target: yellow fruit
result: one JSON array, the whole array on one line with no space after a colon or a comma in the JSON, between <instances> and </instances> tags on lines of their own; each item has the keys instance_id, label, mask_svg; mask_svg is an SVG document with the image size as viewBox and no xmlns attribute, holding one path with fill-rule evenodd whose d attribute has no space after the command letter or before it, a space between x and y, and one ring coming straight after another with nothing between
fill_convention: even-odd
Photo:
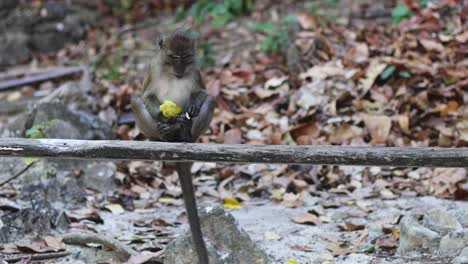
<instances>
[{"instance_id":1,"label":"yellow fruit","mask_svg":"<svg viewBox=\"0 0 468 264\"><path fill-rule=\"evenodd\" d=\"M179 114L182 112L182 108L179 106L174 102L170 100L165 100L160 106L160 111L163 113L164 117L168 118Z\"/></svg>"}]
</instances>

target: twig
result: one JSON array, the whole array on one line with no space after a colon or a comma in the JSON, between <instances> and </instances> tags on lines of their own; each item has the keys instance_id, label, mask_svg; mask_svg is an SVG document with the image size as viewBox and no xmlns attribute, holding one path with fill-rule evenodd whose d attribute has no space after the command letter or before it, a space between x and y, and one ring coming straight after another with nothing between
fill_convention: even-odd
<instances>
[{"instance_id":1,"label":"twig","mask_svg":"<svg viewBox=\"0 0 468 264\"><path fill-rule=\"evenodd\" d=\"M34 161L30 163L19 172L15 175L7 179L2 182L0 182L0 187L6 184L22 175L24 173L32 166L37 162L35 161Z\"/></svg>"},{"instance_id":2,"label":"twig","mask_svg":"<svg viewBox=\"0 0 468 264\"><path fill-rule=\"evenodd\" d=\"M160 23L160 19L149 19L131 26L129 26L118 31L118 36L119 38L128 33L145 29L149 27L155 26L159 24Z\"/></svg>"},{"instance_id":3,"label":"twig","mask_svg":"<svg viewBox=\"0 0 468 264\"><path fill-rule=\"evenodd\" d=\"M57 78L82 72L83 68L79 66L74 67L70 67L59 69L49 72L21 78L10 80L0 82L0 90L4 90L12 88L23 85L31 84L48 80Z\"/></svg>"},{"instance_id":4,"label":"twig","mask_svg":"<svg viewBox=\"0 0 468 264\"><path fill-rule=\"evenodd\" d=\"M25 258L30 258L31 261L36 261L52 259L61 258L66 256L70 254L70 252L66 251L61 251L59 252L53 252L39 253L27 254L23 254L17 255L19 254L9 255L0 255L3 259L5 261L9 263L15 263Z\"/></svg>"},{"instance_id":5,"label":"twig","mask_svg":"<svg viewBox=\"0 0 468 264\"><path fill-rule=\"evenodd\" d=\"M103 245L113 250L118 254L127 258L138 254L138 252L127 246L123 244L117 240L100 234L88 233L70 233L62 236L62 241L67 244L72 244L85 245L91 243L95 243Z\"/></svg>"}]
</instances>

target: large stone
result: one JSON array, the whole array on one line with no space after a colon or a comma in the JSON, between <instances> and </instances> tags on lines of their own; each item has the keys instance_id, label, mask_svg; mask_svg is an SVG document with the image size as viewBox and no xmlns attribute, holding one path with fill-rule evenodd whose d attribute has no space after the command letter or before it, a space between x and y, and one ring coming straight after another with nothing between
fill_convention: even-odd
<instances>
[{"instance_id":1,"label":"large stone","mask_svg":"<svg viewBox=\"0 0 468 264\"><path fill-rule=\"evenodd\" d=\"M237 223L233 217L222 208L218 206L208 206L200 210L200 215L202 230L206 242L211 264L239 264L250 263L254 264L271 263L266 254L255 242L251 240L247 233L239 228ZM170 264L193 264L198 263L197 255L193 248L190 231L186 233L176 239L166 247L165 263Z\"/></svg>"},{"instance_id":2,"label":"large stone","mask_svg":"<svg viewBox=\"0 0 468 264\"><path fill-rule=\"evenodd\" d=\"M468 209L464 208L458 208L449 212L454 215L458 220L463 227L464 228L468 228Z\"/></svg>"},{"instance_id":3,"label":"large stone","mask_svg":"<svg viewBox=\"0 0 468 264\"><path fill-rule=\"evenodd\" d=\"M18 64L26 61L30 58L31 54L28 46L29 38L24 32L19 31L17 32L5 32L0 35L0 43L2 43L0 46L0 66L11 65Z\"/></svg>"},{"instance_id":4,"label":"large stone","mask_svg":"<svg viewBox=\"0 0 468 264\"><path fill-rule=\"evenodd\" d=\"M468 247L468 229L462 229L464 230L460 230L451 232L443 237L440 242L439 253L440 255L445 256L455 257L456 256L466 247Z\"/></svg>"},{"instance_id":5,"label":"large stone","mask_svg":"<svg viewBox=\"0 0 468 264\"><path fill-rule=\"evenodd\" d=\"M102 120L89 110L96 109L95 103L87 94L92 85L86 72L80 82L69 82L64 84L47 96L29 106L15 118L9 116L12 122L4 127L0 127L0 137L23 137L27 129L34 125L56 119L56 123L43 129L44 138L85 139L89 140L96 139L114 139L115 135L110 124ZM107 162L95 161L42 159L37 162L12 183L19 183L23 185L22 198L27 200L33 197L42 197L57 207L74 208L85 202L85 194L82 188L91 188L97 191L104 192L115 189L113 176L116 170L115 165ZM0 180L5 180L23 169L25 165L21 158L0 158Z\"/></svg>"},{"instance_id":6,"label":"large stone","mask_svg":"<svg viewBox=\"0 0 468 264\"><path fill-rule=\"evenodd\" d=\"M70 109L68 105L58 102L52 102L48 103L42 103L36 106L35 109L24 113L17 118L13 123L3 129L0 134L3 137L22 137L25 130L29 129L32 125L54 120L58 120L55 124L48 126L44 129L44 133L47 138L78 139L112 139L116 137L112 130L111 126L101 120L96 116L91 113L83 111L75 111Z\"/></svg>"},{"instance_id":7,"label":"large stone","mask_svg":"<svg viewBox=\"0 0 468 264\"><path fill-rule=\"evenodd\" d=\"M400 226L400 241L397 252L401 255L417 255L420 253L433 252L437 249L440 238L439 234L421 225L414 217L410 216L405 216L402 220Z\"/></svg>"},{"instance_id":8,"label":"large stone","mask_svg":"<svg viewBox=\"0 0 468 264\"><path fill-rule=\"evenodd\" d=\"M111 162L101 162L99 163L94 163L88 164L83 171L83 176L79 180L82 186L86 188L94 190L104 194L110 191L112 191L116 188L116 184L114 180L114 175L117 169L115 164Z\"/></svg>"},{"instance_id":9,"label":"large stone","mask_svg":"<svg viewBox=\"0 0 468 264\"><path fill-rule=\"evenodd\" d=\"M468 247L465 247L459 255L459 256L455 258L452 260L452 264L468 264Z\"/></svg>"},{"instance_id":10,"label":"large stone","mask_svg":"<svg viewBox=\"0 0 468 264\"><path fill-rule=\"evenodd\" d=\"M31 206L20 210L16 212L4 215L0 218L4 225L0 229L0 242L5 243L15 241L27 235L38 235L49 234L54 229L64 229L68 227L68 221L63 213L53 208L48 201L32 199L31 202Z\"/></svg>"},{"instance_id":11,"label":"large stone","mask_svg":"<svg viewBox=\"0 0 468 264\"><path fill-rule=\"evenodd\" d=\"M30 58L31 51L38 51L45 52L54 51L64 47L65 43L75 42L83 38L88 25L95 23L97 19L96 13L90 10L77 7L76 4L68 4L64 1L45 1L42 6L33 5L27 2L18 6L17 0L2 0L0 3L0 32L2 32L0 39L0 66L8 66L24 62Z\"/></svg>"},{"instance_id":12,"label":"large stone","mask_svg":"<svg viewBox=\"0 0 468 264\"><path fill-rule=\"evenodd\" d=\"M444 235L450 232L462 229L462 226L456 217L452 214L441 208L436 208L431 210L426 214L424 216L422 224L426 227L437 232L441 235Z\"/></svg>"}]
</instances>

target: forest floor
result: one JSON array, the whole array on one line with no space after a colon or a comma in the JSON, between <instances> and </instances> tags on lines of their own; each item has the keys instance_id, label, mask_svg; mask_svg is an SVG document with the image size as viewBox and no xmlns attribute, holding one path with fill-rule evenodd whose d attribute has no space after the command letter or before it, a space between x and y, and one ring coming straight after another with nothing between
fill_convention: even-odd
<instances>
[{"instance_id":1,"label":"forest floor","mask_svg":"<svg viewBox=\"0 0 468 264\"><path fill-rule=\"evenodd\" d=\"M115 136L122 140L145 140L133 123L129 104L132 93L141 89L148 61L153 56L157 37L189 25L197 32L201 71L209 94L217 97L217 108L209 131L200 138L200 142L239 144L324 144L366 146L421 146L468 147L468 36L467 3L445 0L423 6L423 1L407 1L406 12L383 3L366 5L364 1L284 1L257 1L249 14L235 17L221 27L209 24L215 20L208 17L197 23L189 15L177 22L175 15L142 16L136 7L124 17L104 12L100 24L89 28L84 40L55 52L35 54L30 64L6 68L6 73L22 68L35 69L55 66L84 65L92 72L90 94L94 101L93 115L111 125ZM431 208L468 209L468 178L466 168L397 168L252 164L244 165L197 163L192 169L200 203L224 205L251 237L272 257L273 263L369 263L447 263L448 259L429 254L409 258L395 254L399 241L399 221L404 214L424 215ZM131 245L137 250L157 252L175 237L187 229L180 189L175 172L170 165L157 162L130 161L111 164L113 187L103 191L93 190L92 183L84 187L86 202L69 205L64 201L51 201L65 208L74 228L83 228L112 236ZM12 102L39 99L50 93L66 80L60 79L0 92L0 99ZM22 199L27 180L0 188L0 215L27 206L31 201ZM227 196L240 204L240 209L228 209ZM5 127L14 121L13 117L1 116ZM26 251L36 251L31 245Z\"/></svg>"}]
</instances>

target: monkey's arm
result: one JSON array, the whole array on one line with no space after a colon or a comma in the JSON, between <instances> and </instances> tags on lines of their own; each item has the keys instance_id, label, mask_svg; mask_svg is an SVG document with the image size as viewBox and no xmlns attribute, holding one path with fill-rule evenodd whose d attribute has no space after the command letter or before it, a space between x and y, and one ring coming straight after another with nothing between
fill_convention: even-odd
<instances>
[{"instance_id":1,"label":"monkey's arm","mask_svg":"<svg viewBox=\"0 0 468 264\"><path fill-rule=\"evenodd\" d=\"M212 119L215 105L215 98L206 94L204 94L205 99L201 104L199 108L198 114L197 116L193 118L193 122L191 130L191 134L194 140L194 141L207 130L209 126Z\"/></svg>"},{"instance_id":2,"label":"monkey's arm","mask_svg":"<svg viewBox=\"0 0 468 264\"><path fill-rule=\"evenodd\" d=\"M214 97L207 94L205 86L199 71L196 72L195 79L195 84L198 88L197 91L191 94L189 104L185 110L190 116L193 120L192 122L191 135L194 141L207 130L212 119L215 105L216 103Z\"/></svg>"}]
</instances>

